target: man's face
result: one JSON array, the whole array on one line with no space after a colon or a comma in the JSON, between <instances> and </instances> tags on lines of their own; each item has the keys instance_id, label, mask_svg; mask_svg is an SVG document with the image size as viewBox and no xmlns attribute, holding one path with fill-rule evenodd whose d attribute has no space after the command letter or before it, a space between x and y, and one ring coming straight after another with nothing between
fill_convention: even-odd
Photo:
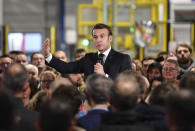
<instances>
[{"instance_id":1,"label":"man's face","mask_svg":"<svg viewBox=\"0 0 195 131\"><path fill-rule=\"evenodd\" d=\"M3 57L5 58L1 58L0 61L0 66L4 67L2 68L6 68L12 63L12 59L8 57Z\"/></svg>"},{"instance_id":2,"label":"man's face","mask_svg":"<svg viewBox=\"0 0 195 131\"><path fill-rule=\"evenodd\" d=\"M94 29L93 32L93 41L95 45L99 52L100 51L102 53L106 51L110 46L110 44L112 40L112 36L110 35L109 34L107 29Z\"/></svg>"},{"instance_id":3,"label":"man's face","mask_svg":"<svg viewBox=\"0 0 195 131\"><path fill-rule=\"evenodd\" d=\"M178 78L176 77L180 74L179 73L178 69L177 69L175 64L168 62L166 62L163 67L162 72L163 78L166 80L174 80Z\"/></svg>"},{"instance_id":4,"label":"man's face","mask_svg":"<svg viewBox=\"0 0 195 131\"><path fill-rule=\"evenodd\" d=\"M27 65L28 63L27 56L22 54L18 55L16 57L16 62L22 64L23 65Z\"/></svg>"},{"instance_id":5,"label":"man's face","mask_svg":"<svg viewBox=\"0 0 195 131\"><path fill-rule=\"evenodd\" d=\"M147 78L147 71L150 64L154 63L154 60L152 59L150 60L144 60L143 63L142 67L142 71L145 77L146 76Z\"/></svg>"},{"instance_id":6,"label":"man's face","mask_svg":"<svg viewBox=\"0 0 195 131\"><path fill-rule=\"evenodd\" d=\"M36 55L35 53L32 59L31 63L39 68L44 68L45 66L45 60L43 55L38 53Z\"/></svg>"},{"instance_id":7,"label":"man's face","mask_svg":"<svg viewBox=\"0 0 195 131\"><path fill-rule=\"evenodd\" d=\"M80 52L82 53L77 53L75 56L75 60L79 60L84 57L86 53L84 52Z\"/></svg>"},{"instance_id":8,"label":"man's face","mask_svg":"<svg viewBox=\"0 0 195 131\"><path fill-rule=\"evenodd\" d=\"M178 63L180 64L184 64L188 63L191 59L192 56L188 48L184 47L179 47L176 52L176 55L178 59Z\"/></svg>"},{"instance_id":9,"label":"man's face","mask_svg":"<svg viewBox=\"0 0 195 131\"><path fill-rule=\"evenodd\" d=\"M81 86L82 84L82 75L80 74L69 74L68 76L72 83L76 86Z\"/></svg>"},{"instance_id":10,"label":"man's face","mask_svg":"<svg viewBox=\"0 0 195 131\"><path fill-rule=\"evenodd\" d=\"M54 54L55 57L65 62L67 62L67 58L65 53L61 51L56 51Z\"/></svg>"},{"instance_id":11,"label":"man's face","mask_svg":"<svg viewBox=\"0 0 195 131\"><path fill-rule=\"evenodd\" d=\"M51 84L54 80L53 76L49 74L44 74L46 75L41 76L40 81L40 85L41 89L46 90L48 90L49 89Z\"/></svg>"}]
</instances>

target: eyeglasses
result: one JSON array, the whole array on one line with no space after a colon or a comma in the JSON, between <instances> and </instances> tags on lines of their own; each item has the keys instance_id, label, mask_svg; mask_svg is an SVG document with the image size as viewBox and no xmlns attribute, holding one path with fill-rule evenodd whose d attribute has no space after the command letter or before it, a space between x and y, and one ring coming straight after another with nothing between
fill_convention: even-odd
<instances>
[{"instance_id":1,"label":"eyeglasses","mask_svg":"<svg viewBox=\"0 0 195 131\"><path fill-rule=\"evenodd\" d=\"M1 66L8 66L12 64L8 62L2 62L4 63L0 63Z\"/></svg>"},{"instance_id":2,"label":"eyeglasses","mask_svg":"<svg viewBox=\"0 0 195 131\"><path fill-rule=\"evenodd\" d=\"M163 70L166 71L176 71L177 69L176 68L172 68L164 67Z\"/></svg>"},{"instance_id":3,"label":"eyeglasses","mask_svg":"<svg viewBox=\"0 0 195 131\"><path fill-rule=\"evenodd\" d=\"M39 60L43 61L45 59L43 58L33 58L33 61L38 61Z\"/></svg>"},{"instance_id":4,"label":"eyeglasses","mask_svg":"<svg viewBox=\"0 0 195 131\"><path fill-rule=\"evenodd\" d=\"M181 54L182 52L186 53L190 52L187 50L180 50L176 52L178 53L176 54Z\"/></svg>"}]
</instances>

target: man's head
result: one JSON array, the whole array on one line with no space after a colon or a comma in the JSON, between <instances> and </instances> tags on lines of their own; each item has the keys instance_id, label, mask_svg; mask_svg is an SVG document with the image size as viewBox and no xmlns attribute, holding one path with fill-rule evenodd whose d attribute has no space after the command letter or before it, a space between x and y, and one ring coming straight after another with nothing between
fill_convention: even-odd
<instances>
[{"instance_id":1,"label":"man's head","mask_svg":"<svg viewBox=\"0 0 195 131\"><path fill-rule=\"evenodd\" d=\"M185 73L183 77L181 79L179 83L179 87L183 89L189 89L195 91L195 85L194 87L195 83L195 72L188 72L186 73Z\"/></svg>"},{"instance_id":2,"label":"man's head","mask_svg":"<svg viewBox=\"0 0 195 131\"><path fill-rule=\"evenodd\" d=\"M111 89L110 99L110 103L115 110L120 111L129 111L133 109L136 105L140 96L140 89L138 84L134 75L129 71L130 72L124 72L120 74L119 75L116 80L113 87Z\"/></svg>"},{"instance_id":3,"label":"man's head","mask_svg":"<svg viewBox=\"0 0 195 131\"><path fill-rule=\"evenodd\" d=\"M156 105L165 106L166 102L165 102L169 95L175 91L175 88L170 84L164 83L162 84L161 84L155 88L153 90L150 97L149 103L152 104Z\"/></svg>"},{"instance_id":4,"label":"man's head","mask_svg":"<svg viewBox=\"0 0 195 131\"><path fill-rule=\"evenodd\" d=\"M28 86L28 73L26 69L23 65L16 63L15 63L11 65L7 68L6 69L3 74L2 83L3 87L7 88L11 90L13 94L22 93L23 93L23 90L25 86Z\"/></svg>"},{"instance_id":5,"label":"man's head","mask_svg":"<svg viewBox=\"0 0 195 131\"><path fill-rule=\"evenodd\" d=\"M21 53L23 51L14 50L9 52L9 57L13 60L14 60L16 55Z\"/></svg>"},{"instance_id":6,"label":"man's head","mask_svg":"<svg viewBox=\"0 0 195 131\"><path fill-rule=\"evenodd\" d=\"M28 59L25 53L23 52L20 53L15 56L15 62L18 63L22 64L23 65L27 65L28 63Z\"/></svg>"},{"instance_id":7,"label":"man's head","mask_svg":"<svg viewBox=\"0 0 195 131\"><path fill-rule=\"evenodd\" d=\"M12 63L12 59L7 55L4 55L0 56L0 66L4 68L6 68Z\"/></svg>"},{"instance_id":8,"label":"man's head","mask_svg":"<svg viewBox=\"0 0 195 131\"><path fill-rule=\"evenodd\" d=\"M26 64L28 65L25 65L25 67L27 70L29 74L30 75L31 75L35 78L36 78L37 81L38 79L39 72L38 69L35 65L30 64Z\"/></svg>"},{"instance_id":9,"label":"man's head","mask_svg":"<svg viewBox=\"0 0 195 131\"><path fill-rule=\"evenodd\" d=\"M75 60L79 60L84 57L86 53L84 49L77 49L75 53Z\"/></svg>"},{"instance_id":10,"label":"man's head","mask_svg":"<svg viewBox=\"0 0 195 131\"><path fill-rule=\"evenodd\" d=\"M177 61L170 59L169 59L166 61L165 62L162 69L162 74L164 79L168 81L172 80L176 80L179 74L179 66L177 62Z\"/></svg>"},{"instance_id":11,"label":"man's head","mask_svg":"<svg viewBox=\"0 0 195 131\"><path fill-rule=\"evenodd\" d=\"M95 45L99 52L100 51L102 53L106 51L106 50L110 48L111 45L110 44L112 40L112 32L109 26L101 23L97 24L96 24L92 30L92 33L93 41Z\"/></svg>"},{"instance_id":12,"label":"man's head","mask_svg":"<svg viewBox=\"0 0 195 131\"><path fill-rule=\"evenodd\" d=\"M43 69L43 67L44 69L46 65L45 64L45 59L42 53L38 52L36 52L32 54L31 57L31 64L32 64L38 67L39 68Z\"/></svg>"},{"instance_id":13,"label":"man's head","mask_svg":"<svg viewBox=\"0 0 195 131\"><path fill-rule=\"evenodd\" d=\"M65 78L60 78L62 79L58 79L53 82L49 91L51 94L51 98L60 98L64 100L65 101L69 101L71 103L72 107L72 112L73 112L75 116L77 112L78 114L79 107L81 104L81 94L78 89L74 86L72 84L69 80Z\"/></svg>"},{"instance_id":14,"label":"man's head","mask_svg":"<svg viewBox=\"0 0 195 131\"><path fill-rule=\"evenodd\" d=\"M169 96L166 102L167 103L167 107L168 125L170 130L181 131L186 131L188 130L192 131L194 127L195 123L195 97L194 92L187 90L179 90L181 91L176 91Z\"/></svg>"},{"instance_id":15,"label":"man's head","mask_svg":"<svg viewBox=\"0 0 195 131\"><path fill-rule=\"evenodd\" d=\"M43 131L55 131L53 130L60 131L68 131L68 130L71 126L71 122L73 118L73 115L71 105L68 101L63 101L65 100L61 99L57 98L59 99L52 99L48 101L44 104L43 105L40 112L40 129Z\"/></svg>"},{"instance_id":16,"label":"man's head","mask_svg":"<svg viewBox=\"0 0 195 131\"><path fill-rule=\"evenodd\" d=\"M112 84L113 84L112 80L101 75L97 74L93 74L91 75L87 78L86 83L85 93L86 93L89 104L106 104L108 102L108 98Z\"/></svg>"},{"instance_id":17,"label":"man's head","mask_svg":"<svg viewBox=\"0 0 195 131\"><path fill-rule=\"evenodd\" d=\"M155 62L154 58L150 57L145 57L142 61L142 71L143 75L147 77L147 72L149 65Z\"/></svg>"},{"instance_id":18,"label":"man's head","mask_svg":"<svg viewBox=\"0 0 195 131\"><path fill-rule=\"evenodd\" d=\"M190 62L192 58L192 48L188 45L184 43L185 44L181 44L177 46L176 51L176 55L178 59L178 63L182 65L182 64L186 64Z\"/></svg>"},{"instance_id":19,"label":"man's head","mask_svg":"<svg viewBox=\"0 0 195 131\"><path fill-rule=\"evenodd\" d=\"M59 59L65 62L67 62L67 57L64 51L60 50L56 51L55 50L54 56Z\"/></svg>"}]
</instances>

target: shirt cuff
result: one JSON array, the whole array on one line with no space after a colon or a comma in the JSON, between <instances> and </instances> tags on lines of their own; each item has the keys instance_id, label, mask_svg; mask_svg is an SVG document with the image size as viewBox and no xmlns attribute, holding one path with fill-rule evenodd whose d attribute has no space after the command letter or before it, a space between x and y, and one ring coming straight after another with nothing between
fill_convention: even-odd
<instances>
[{"instance_id":1,"label":"shirt cuff","mask_svg":"<svg viewBox=\"0 0 195 131\"><path fill-rule=\"evenodd\" d=\"M52 54L50 52L49 58L48 56L45 60L49 63L52 59Z\"/></svg>"},{"instance_id":2,"label":"shirt cuff","mask_svg":"<svg viewBox=\"0 0 195 131\"><path fill-rule=\"evenodd\" d=\"M104 76L108 78L110 76L108 74L104 74L106 75Z\"/></svg>"}]
</instances>

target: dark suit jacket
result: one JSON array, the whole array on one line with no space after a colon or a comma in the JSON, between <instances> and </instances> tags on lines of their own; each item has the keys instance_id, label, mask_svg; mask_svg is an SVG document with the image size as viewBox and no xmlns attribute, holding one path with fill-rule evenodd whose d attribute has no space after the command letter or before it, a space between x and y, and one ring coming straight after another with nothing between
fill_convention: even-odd
<instances>
[{"instance_id":1,"label":"dark suit jacket","mask_svg":"<svg viewBox=\"0 0 195 131\"><path fill-rule=\"evenodd\" d=\"M36 121L38 121L38 115L40 115L36 112L29 110L28 109L24 107L22 100L23 99L18 98L14 98L14 106L16 114L16 120L17 124L16 129L18 131L36 131L35 124Z\"/></svg>"},{"instance_id":2,"label":"dark suit jacket","mask_svg":"<svg viewBox=\"0 0 195 131\"><path fill-rule=\"evenodd\" d=\"M53 56L51 61L48 64L46 61L46 64L54 68L58 71L63 74L70 73L84 73L86 79L87 76L94 73L94 66L97 62L98 57L98 53L88 53L80 60L68 63L61 61ZM111 49L111 50L108 55L104 65L104 72L109 75L109 76L111 79L115 79L117 75L121 72L125 70L131 70L131 60L129 55L123 54Z\"/></svg>"},{"instance_id":3,"label":"dark suit jacket","mask_svg":"<svg viewBox=\"0 0 195 131\"><path fill-rule=\"evenodd\" d=\"M77 120L77 125L84 128L89 131L90 130L94 129L98 126L100 125L101 121L101 114L107 111L105 110L99 109L95 109L89 112L88 113L88 114L82 117Z\"/></svg>"}]
</instances>

